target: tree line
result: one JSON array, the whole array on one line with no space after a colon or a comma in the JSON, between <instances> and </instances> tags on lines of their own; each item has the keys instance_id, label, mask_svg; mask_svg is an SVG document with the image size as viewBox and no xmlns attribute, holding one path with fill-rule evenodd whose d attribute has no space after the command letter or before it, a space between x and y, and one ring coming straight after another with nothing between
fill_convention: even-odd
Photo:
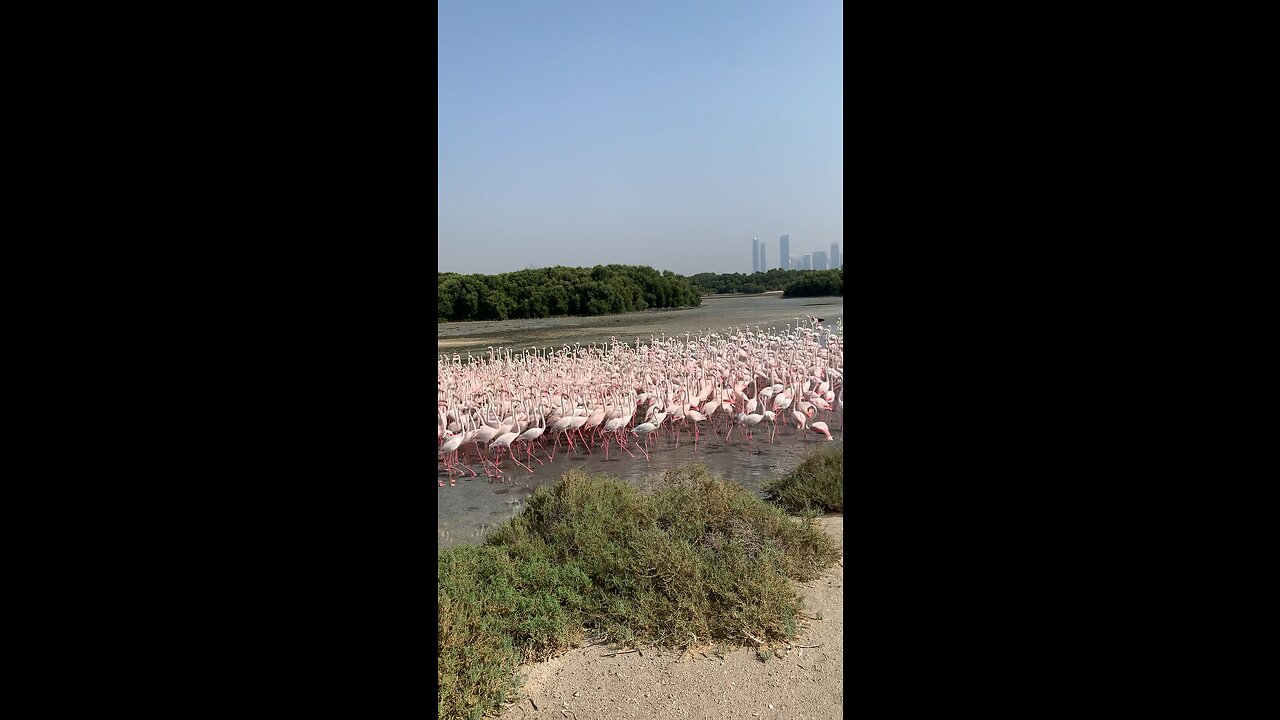
<instances>
[{"instance_id":1,"label":"tree line","mask_svg":"<svg viewBox=\"0 0 1280 720\"><path fill-rule=\"evenodd\" d=\"M689 277L689 281L705 294L746 293L760 293L768 291L785 291L792 285L814 271L802 270L787 270L776 268L764 272L748 273L700 273Z\"/></svg>"},{"instance_id":2,"label":"tree line","mask_svg":"<svg viewBox=\"0 0 1280 720\"><path fill-rule=\"evenodd\" d=\"M653 308L675 308L701 305L701 295L731 293L755 293L782 290L785 297L843 295L843 269L821 271L773 269L756 273L700 273L687 278L669 271L660 272L648 266L607 265L590 268L557 267L525 270L495 275L438 273L438 321L526 319L568 315L588 316L623 313Z\"/></svg>"},{"instance_id":3,"label":"tree line","mask_svg":"<svg viewBox=\"0 0 1280 720\"><path fill-rule=\"evenodd\" d=\"M438 321L496 320L538 318L566 315L589 316L622 313L653 308L672 308L701 305L701 294L686 278L669 271L660 272L648 266L607 265L590 268L557 267L525 270L495 275L438 273Z\"/></svg>"},{"instance_id":4,"label":"tree line","mask_svg":"<svg viewBox=\"0 0 1280 720\"><path fill-rule=\"evenodd\" d=\"M784 290L783 297L789 297L843 295L843 268L818 271L807 271Z\"/></svg>"},{"instance_id":5,"label":"tree line","mask_svg":"<svg viewBox=\"0 0 1280 720\"><path fill-rule=\"evenodd\" d=\"M806 296L843 295L843 268L831 270L794 270L772 269L768 271L748 274L740 273L702 273L691 276L688 280L705 294L721 293L757 293L782 290L785 297Z\"/></svg>"}]
</instances>

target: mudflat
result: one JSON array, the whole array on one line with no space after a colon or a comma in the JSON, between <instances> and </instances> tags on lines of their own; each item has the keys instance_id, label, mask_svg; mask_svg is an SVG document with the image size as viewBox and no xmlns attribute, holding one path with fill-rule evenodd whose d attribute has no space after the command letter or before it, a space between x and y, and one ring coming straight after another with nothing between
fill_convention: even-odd
<instances>
[{"instance_id":1,"label":"mudflat","mask_svg":"<svg viewBox=\"0 0 1280 720\"><path fill-rule=\"evenodd\" d=\"M799 319L812 315L825 318L827 328L834 329L844 313L844 297L783 298L779 293L704 298L701 306L690 308L650 310L615 315L593 316L567 316L539 319L437 323L438 352L483 355L489 347L509 347L517 351L533 346L541 348L588 342L606 343L616 336L618 341L634 344L637 337L647 343L651 336L714 332L722 333L734 326L784 329L787 323L794 327Z\"/></svg>"}]
</instances>

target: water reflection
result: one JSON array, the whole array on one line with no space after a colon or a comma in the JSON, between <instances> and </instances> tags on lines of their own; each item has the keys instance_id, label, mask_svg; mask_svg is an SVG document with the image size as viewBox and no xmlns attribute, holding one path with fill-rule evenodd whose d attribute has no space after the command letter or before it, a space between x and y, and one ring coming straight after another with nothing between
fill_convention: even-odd
<instances>
[{"instance_id":1,"label":"water reflection","mask_svg":"<svg viewBox=\"0 0 1280 720\"><path fill-rule=\"evenodd\" d=\"M438 549L469 543L479 543L493 527L515 516L524 506L524 501L537 488L553 482L571 468L581 468L591 473L604 473L637 485L648 476L691 462L703 462L713 474L739 483L750 491L759 493L766 480L790 471L813 449L824 447L843 447L842 420L828 421L834 440L830 441L815 433L797 434L794 427L785 430L781 425L772 445L768 441L768 428L758 428L751 450L735 428L728 443L709 432L704 433L695 450L690 434L682 431L679 448L671 436L655 440L651 445L649 462L638 450L634 459L611 444L608 461L602 448L595 448L590 455L579 446L579 455L566 454L563 442L552 463L543 455L544 466L521 458L535 469L530 473L507 460L502 463L506 482L486 478L478 461L470 464L480 476L458 478L456 486L448 486L448 475L439 463L439 478L446 481L446 486L438 489Z\"/></svg>"}]
</instances>

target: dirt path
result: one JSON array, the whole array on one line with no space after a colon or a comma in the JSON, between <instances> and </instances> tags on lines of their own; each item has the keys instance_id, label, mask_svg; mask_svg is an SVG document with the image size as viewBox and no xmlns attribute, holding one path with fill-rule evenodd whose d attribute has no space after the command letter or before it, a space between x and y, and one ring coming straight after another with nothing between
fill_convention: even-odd
<instances>
[{"instance_id":1,"label":"dirt path","mask_svg":"<svg viewBox=\"0 0 1280 720\"><path fill-rule=\"evenodd\" d=\"M819 647L794 649L761 663L752 649L735 649L721 660L710 647L683 659L678 652L644 651L604 658L614 650L600 646L585 648L520 670L526 677L517 702L500 714L500 720L657 718L740 718L835 719L843 716L843 554L840 562L815 581L799 586L807 614L822 616L822 620L806 621L793 645ZM837 540L843 553L843 514L819 517L820 526Z\"/></svg>"}]
</instances>

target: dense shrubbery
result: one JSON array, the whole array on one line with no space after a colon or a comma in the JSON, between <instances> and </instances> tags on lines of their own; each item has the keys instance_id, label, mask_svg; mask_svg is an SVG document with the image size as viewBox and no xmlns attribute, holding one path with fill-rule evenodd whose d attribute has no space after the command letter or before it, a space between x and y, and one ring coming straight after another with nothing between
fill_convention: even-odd
<instances>
[{"instance_id":1,"label":"dense shrubbery","mask_svg":"<svg viewBox=\"0 0 1280 720\"><path fill-rule=\"evenodd\" d=\"M438 718L475 718L498 708L518 682L514 675L518 663L545 658L579 643L587 632L616 644L646 643L668 648L712 644L749 645L748 637L772 644L794 637L801 601L790 582L811 580L840 556L837 545L810 521L794 518L736 484L712 477L702 465L667 471L643 491L616 479L572 470L555 484L536 490L520 515L491 532L483 546L462 546L438 552Z\"/></svg>"},{"instance_id":2,"label":"dense shrubbery","mask_svg":"<svg viewBox=\"0 0 1280 720\"><path fill-rule=\"evenodd\" d=\"M773 495L775 502L791 512L800 513L843 512L843 449L828 448L816 451L804 459L799 466L785 476L768 482L764 485L763 490Z\"/></svg>"},{"instance_id":3,"label":"dense shrubbery","mask_svg":"<svg viewBox=\"0 0 1280 720\"><path fill-rule=\"evenodd\" d=\"M607 265L590 268L557 267L525 270L495 275L438 273L438 321L491 320L538 318L565 315L601 315L649 309L694 306L701 304L700 294L685 278L670 271L660 272L648 266Z\"/></svg>"},{"instance_id":4,"label":"dense shrubbery","mask_svg":"<svg viewBox=\"0 0 1280 720\"><path fill-rule=\"evenodd\" d=\"M784 290L784 297L843 295L843 268L833 270L817 271L806 272L793 283Z\"/></svg>"}]
</instances>

